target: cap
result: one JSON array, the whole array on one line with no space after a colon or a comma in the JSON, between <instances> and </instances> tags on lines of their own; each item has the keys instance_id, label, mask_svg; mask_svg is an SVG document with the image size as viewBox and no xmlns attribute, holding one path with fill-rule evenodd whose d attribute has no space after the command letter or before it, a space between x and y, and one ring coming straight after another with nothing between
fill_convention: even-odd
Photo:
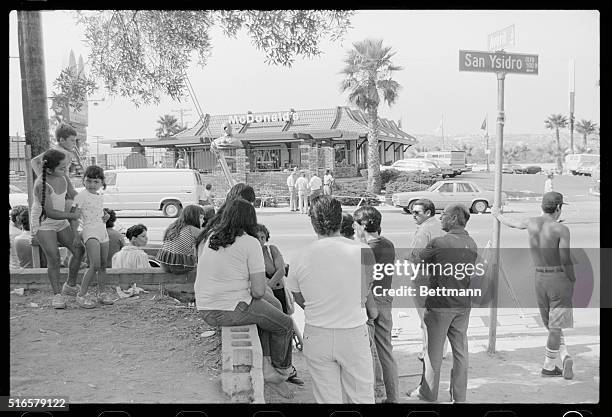
<instances>
[{"instance_id":1,"label":"cap","mask_svg":"<svg viewBox=\"0 0 612 417\"><path fill-rule=\"evenodd\" d=\"M565 204L568 204L563 202L563 195L560 193L553 191L544 194L542 200L542 207L554 207Z\"/></svg>"}]
</instances>

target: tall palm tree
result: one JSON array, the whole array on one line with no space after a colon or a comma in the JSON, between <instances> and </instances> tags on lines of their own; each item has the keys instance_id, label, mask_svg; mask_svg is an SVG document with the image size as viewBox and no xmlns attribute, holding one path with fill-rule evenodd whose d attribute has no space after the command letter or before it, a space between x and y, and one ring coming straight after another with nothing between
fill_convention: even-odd
<instances>
[{"instance_id":1,"label":"tall palm tree","mask_svg":"<svg viewBox=\"0 0 612 417\"><path fill-rule=\"evenodd\" d=\"M557 165L559 172L561 172L563 167L563 154L560 141L559 129L566 127L568 121L566 117L560 114L551 114L545 121L545 127L548 129L555 130L557 147L557 151L556 155Z\"/></svg>"},{"instance_id":2,"label":"tall palm tree","mask_svg":"<svg viewBox=\"0 0 612 417\"><path fill-rule=\"evenodd\" d=\"M588 135L595 133L597 130L597 124L590 120L581 119L576 125L576 130L583 135L583 147L586 151L587 147L587 139Z\"/></svg>"},{"instance_id":3,"label":"tall palm tree","mask_svg":"<svg viewBox=\"0 0 612 417\"><path fill-rule=\"evenodd\" d=\"M166 137L174 135L185 129L179 125L177 120L174 116L166 114L160 117L157 122L159 126L156 130L156 137Z\"/></svg>"},{"instance_id":4,"label":"tall palm tree","mask_svg":"<svg viewBox=\"0 0 612 417\"><path fill-rule=\"evenodd\" d=\"M394 71L402 70L400 66L393 65L391 59L395 54L390 47L384 47L382 40L367 39L353 44L353 49L349 50L344 61L346 65L341 72L345 77L340 86L341 92L349 92L348 101L367 113L368 119L368 192L379 193L381 189L380 160L378 141L379 130L378 109L381 99L381 94L384 101L390 106L395 103L401 86L391 78Z\"/></svg>"}]
</instances>

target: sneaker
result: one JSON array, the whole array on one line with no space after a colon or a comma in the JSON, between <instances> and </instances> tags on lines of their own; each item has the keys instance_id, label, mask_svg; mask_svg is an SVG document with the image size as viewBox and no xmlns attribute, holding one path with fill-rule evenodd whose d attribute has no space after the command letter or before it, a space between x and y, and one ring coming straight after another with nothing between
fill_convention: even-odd
<instances>
[{"instance_id":1,"label":"sneaker","mask_svg":"<svg viewBox=\"0 0 612 417\"><path fill-rule=\"evenodd\" d=\"M102 305L113 305L115 301L108 292L102 292L98 294L97 299L98 303Z\"/></svg>"},{"instance_id":2,"label":"sneaker","mask_svg":"<svg viewBox=\"0 0 612 417\"><path fill-rule=\"evenodd\" d=\"M558 367L556 365L554 370L550 370L542 369L541 371L541 375L544 377L558 377L563 375L563 371Z\"/></svg>"},{"instance_id":3,"label":"sneaker","mask_svg":"<svg viewBox=\"0 0 612 417\"><path fill-rule=\"evenodd\" d=\"M96 303L90 298L89 293L84 296L79 296L77 293L76 297L76 301L79 306L83 308L89 309L94 308L96 307Z\"/></svg>"},{"instance_id":4,"label":"sneaker","mask_svg":"<svg viewBox=\"0 0 612 417\"><path fill-rule=\"evenodd\" d=\"M64 309L66 308L66 304L65 297L61 294L55 294L51 302L53 308L56 309Z\"/></svg>"},{"instance_id":5,"label":"sneaker","mask_svg":"<svg viewBox=\"0 0 612 417\"><path fill-rule=\"evenodd\" d=\"M76 296L80 290L80 285L76 284L75 286L71 286L66 283L68 282L65 282L62 287L62 289L61 294L65 296Z\"/></svg>"},{"instance_id":6,"label":"sneaker","mask_svg":"<svg viewBox=\"0 0 612 417\"><path fill-rule=\"evenodd\" d=\"M569 380L573 378L573 369L572 371L573 364L573 360L570 356L566 356L563 361L563 367L562 374L563 378Z\"/></svg>"}]
</instances>

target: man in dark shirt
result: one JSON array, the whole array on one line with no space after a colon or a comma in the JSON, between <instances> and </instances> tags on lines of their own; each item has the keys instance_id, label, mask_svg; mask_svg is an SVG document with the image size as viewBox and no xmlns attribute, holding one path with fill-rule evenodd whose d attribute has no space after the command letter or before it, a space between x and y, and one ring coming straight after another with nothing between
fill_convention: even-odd
<instances>
[{"instance_id":1,"label":"man in dark shirt","mask_svg":"<svg viewBox=\"0 0 612 417\"><path fill-rule=\"evenodd\" d=\"M427 354L425 358L424 374L421 385L409 395L429 401L437 401L444 341L447 335L451 345L453 356L450 387L451 401L463 403L466 399L468 363L468 343L467 334L471 301L469 296L453 295L445 295L440 290L447 289L460 291L469 289L470 277L465 271L465 265L475 265L477 257L477 245L464 229L470 217L468 209L463 204L454 204L446 207L440 218L442 227L446 234L441 237L434 238L419 255L421 259L434 272L430 274L429 293L425 302L426 310L424 316L424 321L427 331ZM432 295L433 290L437 295ZM454 272L448 273L449 269Z\"/></svg>"},{"instance_id":2,"label":"man in dark shirt","mask_svg":"<svg viewBox=\"0 0 612 417\"><path fill-rule=\"evenodd\" d=\"M376 383L375 388L379 388L384 383L387 403L397 403L399 399L398 388L398 376L397 365L393 356L392 339L392 297L383 292L391 288L393 275L385 274L383 278L373 282L369 303L372 308L368 308L368 323L370 332L374 340L373 356L377 354L380 366L374 365ZM394 264L396 257L393 243L380 235L381 214L376 208L368 206L357 209L353 215L355 234L357 239L369 245L373 249L376 264Z\"/></svg>"}]
</instances>

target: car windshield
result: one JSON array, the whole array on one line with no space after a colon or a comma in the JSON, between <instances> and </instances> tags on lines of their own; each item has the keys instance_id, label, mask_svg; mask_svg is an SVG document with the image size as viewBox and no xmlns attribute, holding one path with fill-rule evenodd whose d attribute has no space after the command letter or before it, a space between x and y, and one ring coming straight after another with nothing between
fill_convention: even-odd
<instances>
[{"instance_id":1,"label":"car windshield","mask_svg":"<svg viewBox=\"0 0 612 417\"><path fill-rule=\"evenodd\" d=\"M435 183L426 190L428 191L434 191L441 183L442 185L442 181L439 181Z\"/></svg>"}]
</instances>

